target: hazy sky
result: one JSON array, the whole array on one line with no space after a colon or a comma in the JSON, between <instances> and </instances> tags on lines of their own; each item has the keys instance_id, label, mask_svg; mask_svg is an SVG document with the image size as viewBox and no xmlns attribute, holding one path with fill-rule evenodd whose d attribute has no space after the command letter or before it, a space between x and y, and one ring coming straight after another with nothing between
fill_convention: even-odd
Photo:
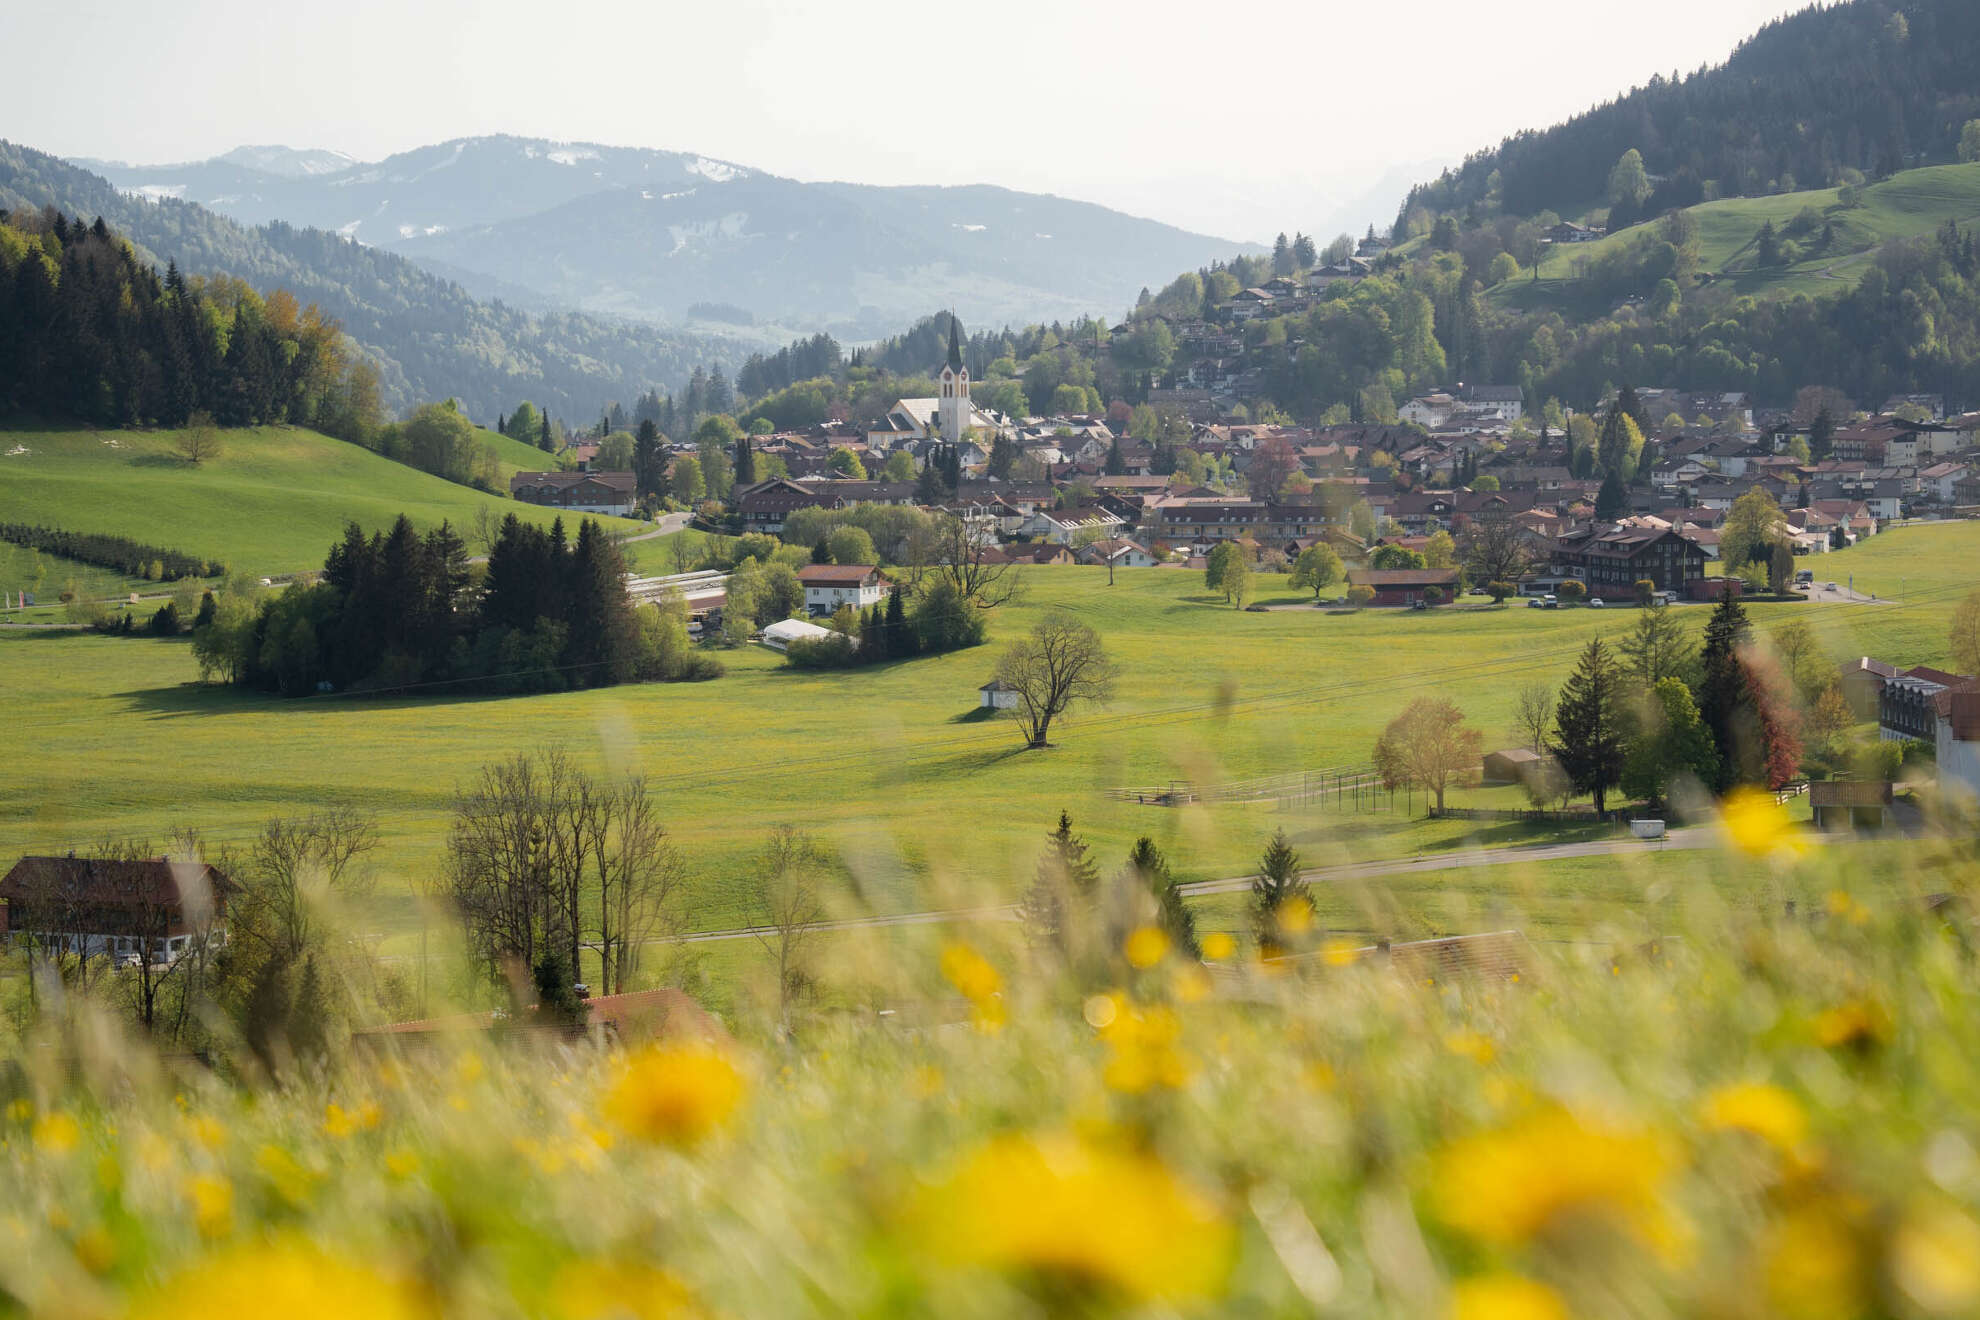
<instances>
[{"instance_id":1,"label":"hazy sky","mask_svg":"<svg viewBox=\"0 0 1980 1320\"><path fill-rule=\"evenodd\" d=\"M1294 228L1320 229L1382 176L1402 167L1411 178L1525 126L1544 126L1653 75L1720 62L1743 36L1806 0L1662 0L1653 10L1560 0L1406 0L1398 5L1316 0L1019 0L973 4L899 0L709 0L694 4L600 0L340 0L332 5L243 0L8 0L0 6L0 135L54 153L153 163L206 157L248 142L333 148L368 159L451 137L499 132L701 152L793 177L883 183L991 183L1091 200L1226 237L1256 239Z\"/></svg>"}]
</instances>

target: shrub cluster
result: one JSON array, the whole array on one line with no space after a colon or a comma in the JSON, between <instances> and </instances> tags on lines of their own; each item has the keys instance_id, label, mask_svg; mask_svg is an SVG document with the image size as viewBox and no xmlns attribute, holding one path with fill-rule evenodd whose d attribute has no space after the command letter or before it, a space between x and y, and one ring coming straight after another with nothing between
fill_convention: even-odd
<instances>
[{"instance_id":1,"label":"shrub cluster","mask_svg":"<svg viewBox=\"0 0 1980 1320\"><path fill-rule=\"evenodd\" d=\"M182 552L148 545L121 536L74 532L45 526L0 522L0 540L117 571L131 577L162 581L211 576L218 572L220 566Z\"/></svg>"}]
</instances>

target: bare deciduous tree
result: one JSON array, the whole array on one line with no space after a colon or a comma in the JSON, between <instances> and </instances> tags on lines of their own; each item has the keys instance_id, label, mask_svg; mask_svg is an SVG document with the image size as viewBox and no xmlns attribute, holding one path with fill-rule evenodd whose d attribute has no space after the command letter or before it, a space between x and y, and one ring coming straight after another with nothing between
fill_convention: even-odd
<instances>
[{"instance_id":1,"label":"bare deciduous tree","mask_svg":"<svg viewBox=\"0 0 1980 1320\"><path fill-rule=\"evenodd\" d=\"M1106 653L1098 634L1090 627L1064 614L1050 616L1002 656L995 676L1017 692L1017 705L1011 709L1024 728L1028 748L1046 747L1051 722L1078 701L1101 703L1111 698L1117 669Z\"/></svg>"},{"instance_id":2,"label":"bare deciduous tree","mask_svg":"<svg viewBox=\"0 0 1980 1320\"><path fill-rule=\"evenodd\" d=\"M1555 705L1555 690L1547 683L1535 681L1522 685L1515 697L1515 731L1526 747L1538 753L1543 750L1547 737L1552 728Z\"/></svg>"},{"instance_id":3,"label":"bare deciduous tree","mask_svg":"<svg viewBox=\"0 0 1980 1320\"><path fill-rule=\"evenodd\" d=\"M595 931L604 994L624 993L638 967L641 949L660 935L674 933L686 872L683 860L669 838L643 778L635 776L606 791L599 809L590 815L587 827L592 833L590 852L597 885L597 920Z\"/></svg>"},{"instance_id":4,"label":"bare deciduous tree","mask_svg":"<svg viewBox=\"0 0 1980 1320\"><path fill-rule=\"evenodd\" d=\"M820 886L824 857L808 833L785 824L774 829L761 856L763 890L759 898L763 929L757 938L775 961L781 1019L787 1020L791 1003L804 992L808 979L802 956L817 923L825 916Z\"/></svg>"},{"instance_id":5,"label":"bare deciduous tree","mask_svg":"<svg viewBox=\"0 0 1980 1320\"><path fill-rule=\"evenodd\" d=\"M464 925L469 946L493 975L523 973L553 950L580 976L582 950L592 946L599 953L601 990L622 993L637 968L640 947L672 928L685 873L642 777L604 783L589 776L562 750L553 747L485 765L473 787L458 795L443 884Z\"/></svg>"},{"instance_id":6,"label":"bare deciduous tree","mask_svg":"<svg viewBox=\"0 0 1980 1320\"><path fill-rule=\"evenodd\" d=\"M1014 564L998 553L993 540L957 512L938 512L915 532L909 542L909 562L917 592L927 580L946 580L963 600L985 611L1010 602L1018 596L1022 580Z\"/></svg>"},{"instance_id":7,"label":"bare deciduous tree","mask_svg":"<svg viewBox=\"0 0 1980 1320\"><path fill-rule=\"evenodd\" d=\"M195 410L189 417L177 436L176 445L179 455L188 462L196 466L208 459L218 457L222 448L221 434L210 413Z\"/></svg>"}]
</instances>

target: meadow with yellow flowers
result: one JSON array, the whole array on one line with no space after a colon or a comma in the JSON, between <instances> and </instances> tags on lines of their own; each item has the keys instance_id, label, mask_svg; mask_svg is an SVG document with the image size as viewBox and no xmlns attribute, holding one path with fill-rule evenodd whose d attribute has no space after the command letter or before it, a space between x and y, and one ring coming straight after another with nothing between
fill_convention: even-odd
<instances>
[{"instance_id":1,"label":"meadow with yellow flowers","mask_svg":"<svg viewBox=\"0 0 1980 1320\"><path fill-rule=\"evenodd\" d=\"M1980 1310L1980 997L1971 902L1980 883L1970 819L1881 855L1806 848L1764 797L1727 808L1721 865L1739 884L1701 882L1669 903L1662 933L1610 927L1531 945L1512 969L1430 968L1370 955L1293 912L1280 925L1304 942L1270 962L1215 933L1188 959L1154 926L1052 953L956 926L893 972L900 1017L837 1013L736 1022L734 1036L673 1038L621 1050L518 1031L462 1033L450 1047L344 1053L275 1085L155 1059L81 999L51 1005L0 1078L0 1313L37 1315L530 1316L1448 1315L1473 1320L1579 1316L1956 1316Z\"/></svg>"}]
</instances>

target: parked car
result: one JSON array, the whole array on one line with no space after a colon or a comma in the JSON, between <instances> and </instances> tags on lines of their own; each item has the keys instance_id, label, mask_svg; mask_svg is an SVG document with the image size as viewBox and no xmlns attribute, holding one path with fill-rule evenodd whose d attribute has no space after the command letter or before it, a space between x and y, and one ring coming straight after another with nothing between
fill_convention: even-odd
<instances>
[{"instance_id":1,"label":"parked car","mask_svg":"<svg viewBox=\"0 0 1980 1320\"><path fill-rule=\"evenodd\" d=\"M1588 604L1590 608L1605 608L1605 602L1601 597L1589 599Z\"/></svg>"},{"instance_id":2,"label":"parked car","mask_svg":"<svg viewBox=\"0 0 1980 1320\"><path fill-rule=\"evenodd\" d=\"M1554 594L1550 593L1541 597L1543 608L1550 609L1557 609L1559 605L1558 597Z\"/></svg>"},{"instance_id":3,"label":"parked car","mask_svg":"<svg viewBox=\"0 0 1980 1320\"><path fill-rule=\"evenodd\" d=\"M1802 569L1797 572L1796 577L1797 583L1811 583L1813 579L1813 574L1811 569Z\"/></svg>"},{"instance_id":4,"label":"parked car","mask_svg":"<svg viewBox=\"0 0 1980 1320\"><path fill-rule=\"evenodd\" d=\"M1428 607L1423 600L1414 600L1409 607L1413 610L1424 610Z\"/></svg>"},{"instance_id":5,"label":"parked car","mask_svg":"<svg viewBox=\"0 0 1980 1320\"><path fill-rule=\"evenodd\" d=\"M1527 608L1532 609L1538 609L1543 608L1543 600L1539 597L1532 597L1527 600Z\"/></svg>"},{"instance_id":6,"label":"parked car","mask_svg":"<svg viewBox=\"0 0 1980 1320\"><path fill-rule=\"evenodd\" d=\"M1268 612L1268 607L1261 603L1255 602L1244 607L1247 612Z\"/></svg>"}]
</instances>

